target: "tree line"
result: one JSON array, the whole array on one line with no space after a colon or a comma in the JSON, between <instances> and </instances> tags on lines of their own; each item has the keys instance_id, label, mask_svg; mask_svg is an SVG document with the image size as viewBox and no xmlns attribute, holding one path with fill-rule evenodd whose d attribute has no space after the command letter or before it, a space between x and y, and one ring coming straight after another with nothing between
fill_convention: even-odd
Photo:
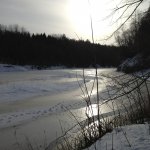
<instances>
[{"instance_id":1,"label":"tree line","mask_svg":"<svg viewBox=\"0 0 150 150\"><path fill-rule=\"evenodd\" d=\"M94 67L95 64L102 66L117 66L121 61L122 50L115 46L111 46L96 44L94 44L87 40L86 41L82 40L69 39L64 35L46 35L45 33L41 34L31 34L23 28L21 28L17 25L13 25L8 27L0 24L0 63L7 63L23 65L31 65L35 66L42 67L54 66L63 65L67 67Z\"/></svg>"},{"instance_id":2,"label":"tree line","mask_svg":"<svg viewBox=\"0 0 150 150\"><path fill-rule=\"evenodd\" d=\"M150 6L149 9L147 11L140 13L133 18L129 28L125 30L123 30L122 34L118 34L116 37L117 42L119 46L123 49L124 49L124 54L122 54L126 57L132 57L138 54L140 54L142 57L140 61L141 61L139 65L137 66L138 68L136 69L145 68L150 68Z\"/></svg>"}]
</instances>

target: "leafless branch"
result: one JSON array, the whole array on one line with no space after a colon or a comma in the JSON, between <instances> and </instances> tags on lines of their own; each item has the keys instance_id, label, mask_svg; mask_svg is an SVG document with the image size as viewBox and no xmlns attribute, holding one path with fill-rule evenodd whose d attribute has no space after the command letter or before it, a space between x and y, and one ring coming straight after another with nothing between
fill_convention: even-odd
<instances>
[{"instance_id":1,"label":"leafless branch","mask_svg":"<svg viewBox=\"0 0 150 150\"><path fill-rule=\"evenodd\" d=\"M136 7L134 9L124 22L113 32L110 36L105 39L106 40L110 39L118 30L122 28L125 24L131 17L135 12L139 6L140 6L143 1L144 0L140 0ZM117 18L120 19L122 18ZM117 8L117 10L118 10L118 9ZM125 13L125 12L124 11L124 13Z\"/></svg>"},{"instance_id":2,"label":"leafless branch","mask_svg":"<svg viewBox=\"0 0 150 150\"><path fill-rule=\"evenodd\" d=\"M144 0L137 0L139 1L130 2L123 5L119 7L115 8L114 12L115 12L125 7L129 7L128 6L130 7L135 4L140 3Z\"/></svg>"}]
</instances>

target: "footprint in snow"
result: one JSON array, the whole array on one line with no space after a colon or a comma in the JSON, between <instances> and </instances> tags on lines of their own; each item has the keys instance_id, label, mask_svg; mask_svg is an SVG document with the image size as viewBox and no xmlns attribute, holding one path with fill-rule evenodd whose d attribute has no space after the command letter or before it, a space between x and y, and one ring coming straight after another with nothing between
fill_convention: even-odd
<instances>
[{"instance_id":1,"label":"footprint in snow","mask_svg":"<svg viewBox=\"0 0 150 150\"><path fill-rule=\"evenodd\" d=\"M47 113L46 109L45 111L44 109L44 113Z\"/></svg>"},{"instance_id":2,"label":"footprint in snow","mask_svg":"<svg viewBox=\"0 0 150 150\"><path fill-rule=\"evenodd\" d=\"M28 112L25 114L29 114L28 115L32 113Z\"/></svg>"},{"instance_id":3,"label":"footprint in snow","mask_svg":"<svg viewBox=\"0 0 150 150\"><path fill-rule=\"evenodd\" d=\"M10 123L12 121L8 120L7 123Z\"/></svg>"},{"instance_id":4,"label":"footprint in snow","mask_svg":"<svg viewBox=\"0 0 150 150\"><path fill-rule=\"evenodd\" d=\"M38 114L42 111L38 111L37 114Z\"/></svg>"}]
</instances>

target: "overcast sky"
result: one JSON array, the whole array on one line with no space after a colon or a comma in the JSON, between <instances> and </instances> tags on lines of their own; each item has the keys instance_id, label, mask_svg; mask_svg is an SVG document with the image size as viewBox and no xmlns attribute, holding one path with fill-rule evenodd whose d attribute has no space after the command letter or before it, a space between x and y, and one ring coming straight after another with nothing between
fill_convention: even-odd
<instances>
[{"instance_id":1,"label":"overcast sky","mask_svg":"<svg viewBox=\"0 0 150 150\"><path fill-rule=\"evenodd\" d=\"M66 34L67 37L74 38L78 37L84 39L91 39L90 16L91 14L93 21L94 36L96 41L100 41L101 44L105 42L100 40L104 38L108 35L117 27L117 25L113 26L111 24L111 20L109 19L103 20L106 16L110 14L113 8L120 0L91 0L89 6L88 0L0 0L0 24L7 25L17 24L22 27L26 28L26 30L32 33L36 33L57 34Z\"/></svg>"}]
</instances>

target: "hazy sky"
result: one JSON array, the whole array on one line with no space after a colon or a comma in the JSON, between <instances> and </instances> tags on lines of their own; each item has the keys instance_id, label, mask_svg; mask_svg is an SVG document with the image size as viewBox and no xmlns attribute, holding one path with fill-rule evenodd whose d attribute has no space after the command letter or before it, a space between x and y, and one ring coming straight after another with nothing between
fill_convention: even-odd
<instances>
[{"instance_id":1,"label":"hazy sky","mask_svg":"<svg viewBox=\"0 0 150 150\"><path fill-rule=\"evenodd\" d=\"M117 26L117 24L113 25L111 20L109 19L104 20L104 18L112 12L112 10L117 4L120 0L90 0L90 6L87 0L0 0L0 24L8 25L17 24L22 27L26 28L26 30L32 33L36 33L57 34L66 34L67 37L74 38L78 37L84 39L91 39L90 14L92 16L93 22L94 36L95 40L101 43L106 43L101 40L111 33ZM113 19L115 18L110 18Z\"/></svg>"}]
</instances>

